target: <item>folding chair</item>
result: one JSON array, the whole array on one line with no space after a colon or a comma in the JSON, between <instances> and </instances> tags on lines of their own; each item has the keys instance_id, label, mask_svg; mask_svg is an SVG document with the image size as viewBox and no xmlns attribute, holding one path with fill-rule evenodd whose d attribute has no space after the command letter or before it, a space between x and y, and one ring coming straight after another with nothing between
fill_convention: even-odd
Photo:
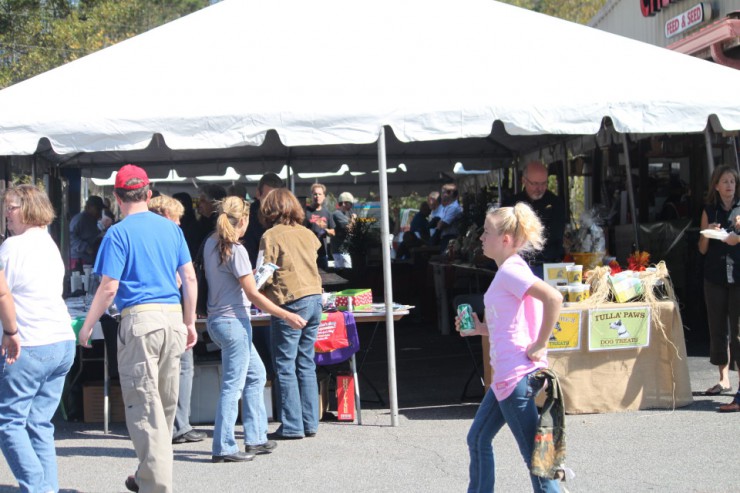
<instances>
[{"instance_id":1,"label":"folding chair","mask_svg":"<svg viewBox=\"0 0 740 493\"><path fill-rule=\"evenodd\" d=\"M476 375L479 377L482 388L485 384L483 370L480 366L477 358L471 346L470 337L464 337L465 342L473 363L473 367L469 376L465 384L461 395L460 400L464 401L467 396L468 388L471 382ZM483 298L483 294L463 294L455 296L453 303L455 308L462 304L470 304L473 310L482 321L485 313Z\"/></svg>"}]
</instances>

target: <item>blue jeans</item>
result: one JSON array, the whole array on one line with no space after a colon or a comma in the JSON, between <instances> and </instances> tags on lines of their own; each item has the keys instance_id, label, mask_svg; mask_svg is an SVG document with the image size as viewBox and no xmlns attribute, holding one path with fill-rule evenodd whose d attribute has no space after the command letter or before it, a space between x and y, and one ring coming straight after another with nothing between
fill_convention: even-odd
<instances>
[{"instance_id":1,"label":"blue jeans","mask_svg":"<svg viewBox=\"0 0 740 493\"><path fill-rule=\"evenodd\" d=\"M193 429L189 422L192 387L194 372L193 350L189 349L182 354L180 361L180 375L178 399L173 428L173 438L181 436L189 432Z\"/></svg>"},{"instance_id":2,"label":"blue jeans","mask_svg":"<svg viewBox=\"0 0 740 493\"><path fill-rule=\"evenodd\" d=\"M260 445L267 442L268 423L264 395L264 391L267 379L265 366L253 343L250 349L249 362L245 386L242 395L242 421L245 443L247 445Z\"/></svg>"},{"instance_id":3,"label":"blue jeans","mask_svg":"<svg viewBox=\"0 0 740 493\"><path fill-rule=\"evenodd\" d=\"M286 322L275 317L271 317L272 347L279 403L278 417L281 424L277 434L288 437L302 437L306 434L314 434L318 431L319 418L318 387L314 357L314 346L322 312L320 295L310 295L281 306L286 310L297 313L307 321L307 325L301 330L292 329Z\"/></svg>"},{"instance_id":4,"label":"blue jeans","mask_svg":"<svg viewBox=\"0 0 740 493\"><path fill-rule=\"evenodd\" d=\"M538 413L534 400L541 387L541 381L530 379L531 374L521 379L510 396L502 401L497 401L492 389L488 390L477 412L467 437L470 459L468 492L484 492L489 493L494 490L495 476L492 440L504 424L508 424L525 461L534 492L561 492L558 481L538 477L529 473L534 445L534 439L538 422Z\"/></svg>"},{"instance_id":5,"label":"blue jeans","mask_svg":"<svg viewBox=\"0 0 740 493\"><path fill-rule=\"evenodd\" d=\"M267 442L267 416L263 396L266 380L265 368L251 340L251 324L248 318L218 317L208 319L208 331L211 338L222 350L222 382L215 423L212 449L213 455L230 455L239 451L234 434L234 425L238 412L238 400L241 395L244 405L242 420L244 431L245 443L249 445L258 445Z\"/></svg>"},{"instance_id":6,"label":"blue jeans","mask_svg":"<svg viewBox=\"0 0 740 493\"><path fill-rule=\"evenodd\" d=\"M0 446L8 464L18 482L22 492L58 492L57 465L54 438L54 427L51 420L59 404L66 375L73 364L75 353L75 342L70 340L41 346L23 346L18 360L13 365L8 365L4 356L0 356L0 440Z\"/></svg>"}]
</instances>

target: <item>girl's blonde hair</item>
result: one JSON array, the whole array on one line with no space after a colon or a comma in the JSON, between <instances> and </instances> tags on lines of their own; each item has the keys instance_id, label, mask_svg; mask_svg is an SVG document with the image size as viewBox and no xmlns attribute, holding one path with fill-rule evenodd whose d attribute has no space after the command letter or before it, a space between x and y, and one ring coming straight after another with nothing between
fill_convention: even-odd
<instances>
[{"instance_id":1,"label":"girl's blonde hair","mask_svg":"<svg viewBox=\"0 0 740 493\"><path fill-rule=\"evenodd\" d=\"M529 205L523 202L519 202L513 207L492 208L488 211L488 215L492 218L497 227L499 234L508 234L513 237L517 253L524 254L529 254L542 250L545 243L544 228L539 218Z\"/></svg>"},{"instance_id":2,"label":"girl's blonde hair","mask_svg":"<svg viewBox=\"0 0 740 493\"><path fill-rule=\"evenodd\" d=\"M166 216L172 219L181 219L184 214L184 207L181 202L174 198L166 195L161 195L150 199L148 205L148 209L153 212L161 216Z\"/></svg>"},{"instance_id":3,"label":"girl's blonde hair","mask_svg":"<svg viewBox=\"0 0 740 493\"><path fill-rule=\"evenodd\" d=\"M243 198L235 196L228 196L221 201L217 202L217 206L218 216L216 225L216 229L218 237L218 248L220 256L220 264L229 259L232 253L232 245L239 243L239 236L236 228L239 222L243 219L248 219L249 215L249 205Z\"/></svg>"}]
</instances>

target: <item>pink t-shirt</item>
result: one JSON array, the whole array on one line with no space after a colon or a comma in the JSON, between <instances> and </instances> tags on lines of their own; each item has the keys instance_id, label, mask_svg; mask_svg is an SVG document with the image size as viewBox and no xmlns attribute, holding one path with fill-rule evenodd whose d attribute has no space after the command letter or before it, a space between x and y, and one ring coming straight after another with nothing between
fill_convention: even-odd
<instances>
[{"instance_id":1,"label":"pink t-shirt","mask_svg":"<svg viewBox=\"0 0 740 493\"><path fill-rule=\"evenodd\" d=\"M538 279L532 272L527 263L516 253L503 262L484 296L486 322L488 327L490 340L490 359L494 374L491 386L497 399L501 401L508 397L522 377L540 368L547 368L547 361L533 362L526 355L527 347L537 339L542 320L543 307L540 301L524 294Z\"/></svg>"}]
</instances>

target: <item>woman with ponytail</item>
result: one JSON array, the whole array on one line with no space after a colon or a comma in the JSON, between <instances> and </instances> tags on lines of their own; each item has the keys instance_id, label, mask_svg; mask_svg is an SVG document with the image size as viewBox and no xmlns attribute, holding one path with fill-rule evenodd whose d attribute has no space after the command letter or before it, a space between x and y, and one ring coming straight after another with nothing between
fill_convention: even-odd
<instances>
[{"instance_id":1,"label":"woman with ponytail","mask_svg":"<svg viewBox=\"0 0 740 493\"><path fill-rule=\"evenodd\" d=\"M517 442L528 469L530 468L538 419L535 397L540 388L540 381L531 377L535 372L548 366L546 356L547 342L558 319L563 298L557 290L534 275L526 261L522 257L542 249L544 242L542 224L530 207L522 202L515 206L493 209L488 212L481 238L483 253L498 264L498 272L484 296L485 319L482 323L474 312L475 330L461 332L462 336L483 335L490 337L490 359L493 372L493 381L477 412L467 437L470 459L468 492L493 492L495 479L492 440L504 424L508 424ZM560 492L559 482L535 476L529 473L534 492ZM455 324L459 331L459 318Z\"/></svg>"},{"instance_id":2,"label":"woman with ponytail","mask_svg":"<svg viewBox=\"0 0 740 493\"><path fill-rule=\"evenodd\" d=\"M278 307L258 291L247 252L239 240L245 233L249 219L249 206L241 197L229 196L219 203L216 230L206 241L204 248L204 265L209 288L207 330L212 340L221 348L223 373L215 423L212 450L212 462L240 462L252 460L256 454L270 453L278 444L267 439L267 417L263 395L266 378L265 368L252 342L252 329L249 318L251 301L264 311L283 320L292 328L299 330L307 324L301 316ZM244 428L245 452L240 451L234 435L234 425L238 412L238 402L240 395L244 404L242 423Z\"/></svg>"}]
</instances>

